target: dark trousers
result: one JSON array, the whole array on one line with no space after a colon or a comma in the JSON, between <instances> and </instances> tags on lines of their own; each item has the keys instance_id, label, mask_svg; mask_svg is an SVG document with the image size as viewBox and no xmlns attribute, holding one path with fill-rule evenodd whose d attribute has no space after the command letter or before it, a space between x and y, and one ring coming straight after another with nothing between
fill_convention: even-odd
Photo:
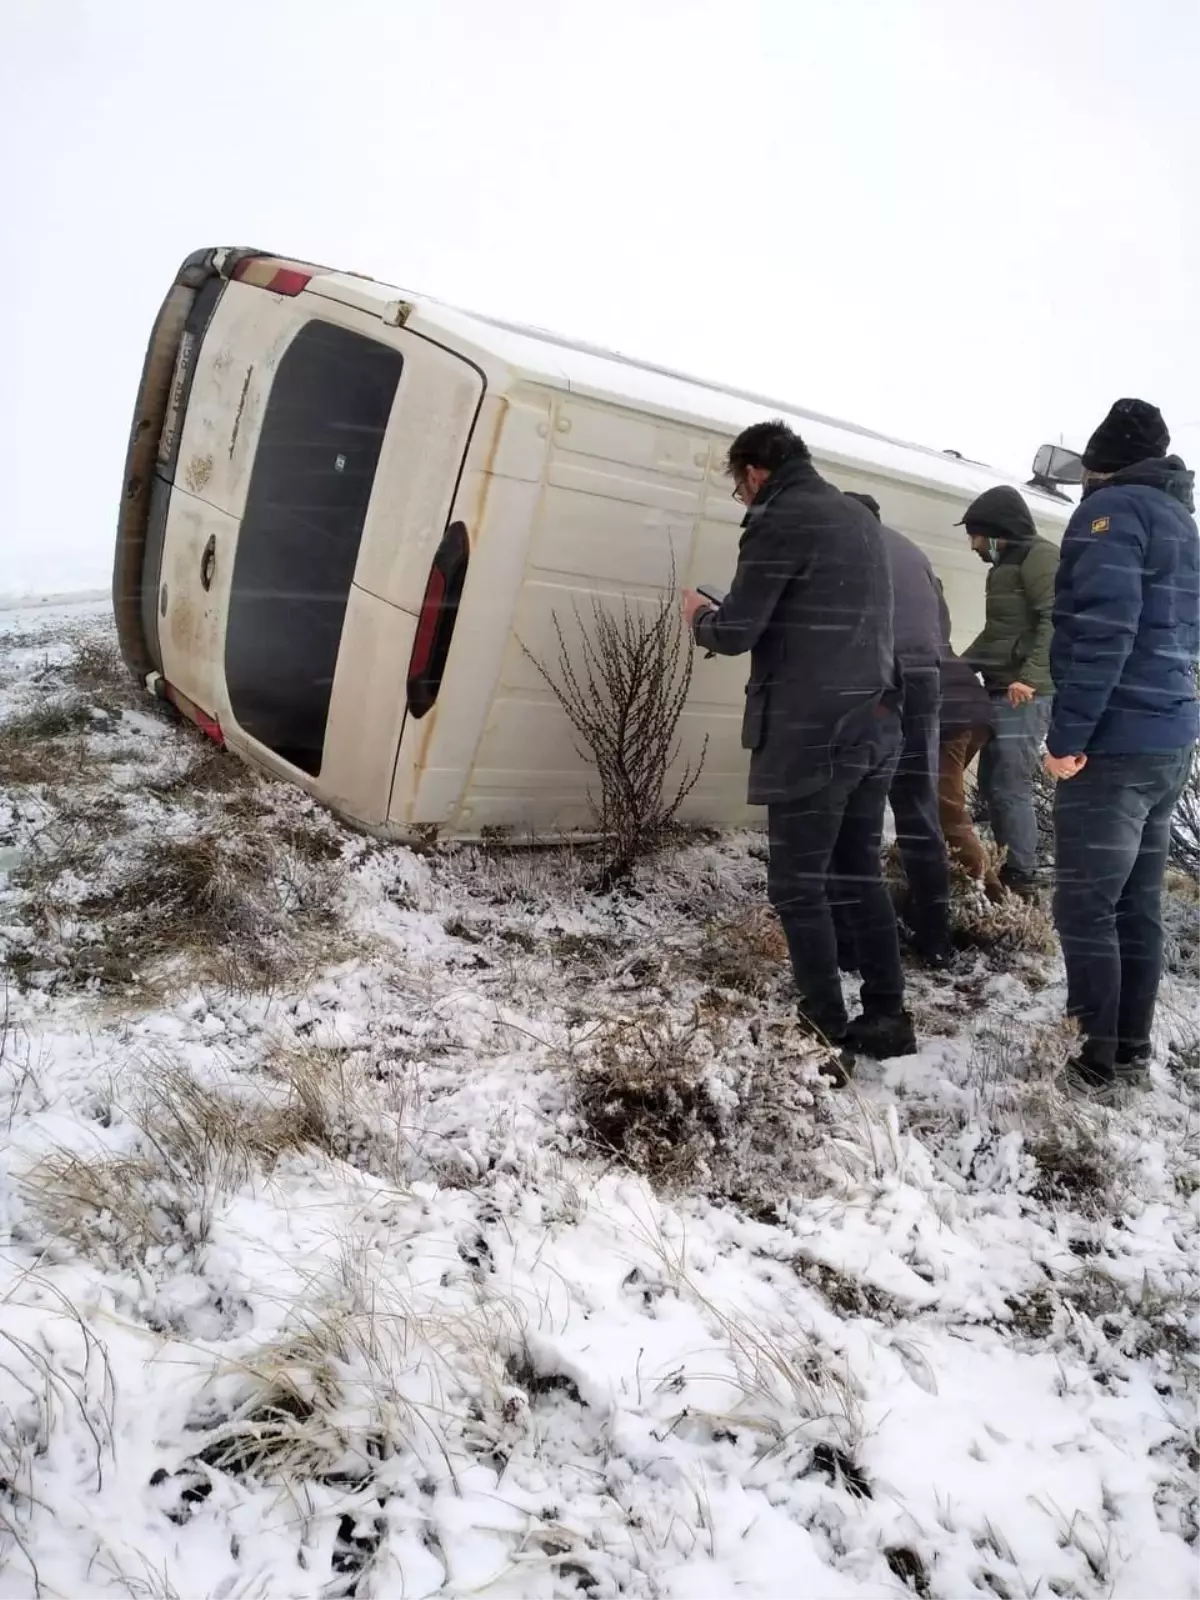
<instances>
[{"instance_id":1,"label":"dark trousers","mask_svg":"<svg viewBox=\"0 0 1200 1600\"><path fill-rule=\"evenodd\" d=\"M908 885L906 917L920 945L943 946L949 941L949 867L938 802L940 674L937 667L903 671L902 748L888 795L896 827L897 842Z\"/></svg>"},{"instance_id":2,"label":"dark trousers","mask_svg":"<svg viewBox=\"0 0 1200 1600\"><path fill-rule=\"evenodd\" d=\"M802 1014L831 1041L843 1036L848 1021L841 988L834 907L853 931L855 957L862 977L861 998L864 1013L898 1013L903 1007L904 984L894 910L881 873L880 854L884 810L898 755L899 736L895 732L875 744L839 754L830 783L810 797L769 806L769 900L779 916L788 946Z\"/></svg>"},{"instance_id":3,"label":"dark trousers","mask_svg":"<svg viewBox=\"0 0 1200 1600\"><path fill-rule=\"evenodd\" d=\"M1130 1057L1148 1049L1161 970L1163 935L1161 892L1167 859L1171 816L1186 781L1191 759L1191 748L1168 753L1090 756L1080 774L1056 785L1054 807L1056 857L1055 920L1063 949L1068 979L1067 1013L1079 1021L1088 1061L1102 1069L1111 1068L1117 1053Z\"/></svg>"}]
</instances>

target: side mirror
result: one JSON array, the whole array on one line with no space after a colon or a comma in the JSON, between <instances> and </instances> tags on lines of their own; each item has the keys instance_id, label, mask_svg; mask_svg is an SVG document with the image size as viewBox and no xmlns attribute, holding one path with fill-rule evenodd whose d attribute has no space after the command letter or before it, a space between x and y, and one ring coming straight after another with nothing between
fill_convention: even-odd
<instances>
[{"instance_id":1,"label":"side mirror","mask_svg":"<svg viewBox=\"0 0 1200 1600\"><path fill-rule=\"evenodd\" d=\"M1034 482L1049 486L1060 484L1078 485L1083 479L1083 463L1080 455L1059 445L1047 444L1039 448L1035 456L1032 469Z\"/></svg>"}]
</instances>

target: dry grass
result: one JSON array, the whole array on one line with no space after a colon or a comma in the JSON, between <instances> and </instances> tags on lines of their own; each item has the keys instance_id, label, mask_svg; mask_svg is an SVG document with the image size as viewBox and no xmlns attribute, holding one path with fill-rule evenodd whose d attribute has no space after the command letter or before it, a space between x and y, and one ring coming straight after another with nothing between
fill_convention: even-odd
<instances>
[{"instance_id":1,"label":"dry grass","mask_svg":"<svg viewBox=\"0 0 1200 1600\"><path fill-rule=\"evenodd\" d=\"M24 1190L33 1207L59 1239L68 1240L90 1257L110 1258L124 1265L144 1264L149 1250L174 1245L189 1248L203 1242L211 1224L210 1198L151 1160L140 1156L87 1158L63 1151L46 1158L25 1177Z\"/></svg>"},{"instance_id":2,"label":"dry grass","mask_svg":"<svg viewBox=\"0 0 1200 1600\"><path fill-rule=\"evenodd\" d=\"M768 908L754 908L736 918L706 926L695 966L699 975L715 988L733 991L760 999L774 993L789 960L786 942L777 918Z\"/></svg>"},{"instance_id":3,"label":"dry grass","mask_svg":"<svg viewBox=\"0 0 1200 1600\"><path fill-rule=\"evenodd\" d=\"M610 1017L597 1025L569 1059L577 1114L587 1139L668 1191L686 1185L736 1202L753 1215L774 1218L781 1196L812 1181L814 1148L825 1132L819 1074L828 1068L830 1054L789 1019L747 1022L699 1007L687 1023L652 1017Z\"/></svg>"},{"instance_id":4,"label":"dry grass","mask_svg":"<svg viewBox=\"0 0 1200 1600\"><path fill-rule=\"evenodd\" d=\"M235 1188L259 1168L269 1173L284 1154L303 1147L312 1141L301 1109L204 1085L183 1070L169 1066L148 1075L135 1115L149 1142L171 1169L181 1170L198 1182L218 1173L223 1187Z\"/></svg>"},{"instance_id":5,"label":"dry grass","mask_svg":"<svg viewBox=\"0 0 1200 1600\"><path fill-rule=\"evenodd\" d=\"M1023 1099L1020 1118L1026 1150L1038 1164L1039 1176L1031 1193L1046 1204L1067 1204L1083 1215L1108 1215L1121 1210L1131 1186L1131 1171L1111 1138L1106 1114L1070 1099L1047 1084L1034 1086Z\"/></svg>"},{"instance_id":6,"label":"dry grass","mask_svg":"<svg viewBox=\"0 0 1200 1600\"><path fill-rule=\"evenodd\" d=\"M59 786L79 772L86 757L82 734L94 724L91 706L83 699L59 696L32 707L0 725L0 785L17 788L40 785Z\"/></svg>"},{"instance_id":7,"label":"dry grass","mask_svg":"<svg viewBox=\"0 0 1200 1600\"><path fill-rule=\"evenodd\" d=\"M103 929L103 945L120 953L131 969L161 968L163 964L186 954L199 963L200 973L235 989L268 989L301 971L314 954L313 941L336 928L339 885L328 865L307 861L263 835L241 829L154 841L118 878L83 902L83 912ZM329 959L327 943L320 956Z\"/></svg>"},{"instance_id":8,"label":"dry grass","mask_svg":"<svg viewBox=\"0 0 1200 1600\"><path fill-rule=\"evenodd\" d=\"M680 1184L709 1166L726 1134L728 1108L719 1099L712 1080L713 1051L711 1038L696 1019L687 1024L618 1019L603 1023L576 1064L575 1090L578 1109L589 1137L659 1183Z\"/></svg>"},{"instance_id":9,"label":"dry grass","mask_svg":"<svg viewBox=\"0 0 1200 1600\"><path fill-rule=\"evenodd\" d=\"M285 1112L293 1139L313 1146L327 1156L398 1184L407 1181L413 1143L417 1133L419 1087L405 1063L365 1058L332 1048L311 1045L281 1049L268 1058L265 1069L286 1091Z\"/></svg>"}]
</instances>

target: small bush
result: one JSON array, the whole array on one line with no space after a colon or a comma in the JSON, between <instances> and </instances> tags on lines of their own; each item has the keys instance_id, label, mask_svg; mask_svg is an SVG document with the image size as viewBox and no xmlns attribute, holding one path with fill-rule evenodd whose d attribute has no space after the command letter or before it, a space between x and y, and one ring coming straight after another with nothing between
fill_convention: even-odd
<instances>
[{"instance_id":1,"label":"small bush","mask_svg":"<svg viewBox=\"0 0 1200 1600\"><path fill-rule=\"evenodd\" d=\"M606 889L628 878L635 864L660 848L670 834L681 806L701 776L704 749L695 766L686 766L673 788L667 778L679 755L677 732L692 677L693 651L676 608L673 575L669 587L650 612L626 599L620 616L595 603L590 632L576 609L578 648L570 648L557 615L558 660L552 669L525 649L525 653L554 694L576 735L578 754L595 767L599 791L590 797L598 828L607 844L609 859L599 885Z\"/></svg>"},{"instance_id":2,"label":"small bush","mask_svg":"<svg viewBox=\"0 0 1200 1600\"><path fill-rule=\"evenodd\" d=\"M993 901L982 885L956 867L952 873L951 916L952 933L957 943L1001 955L1013 954L1050 955L1058 948L1053 924L1041 906L1007 891Z\"/></svg>"}]
</instances>

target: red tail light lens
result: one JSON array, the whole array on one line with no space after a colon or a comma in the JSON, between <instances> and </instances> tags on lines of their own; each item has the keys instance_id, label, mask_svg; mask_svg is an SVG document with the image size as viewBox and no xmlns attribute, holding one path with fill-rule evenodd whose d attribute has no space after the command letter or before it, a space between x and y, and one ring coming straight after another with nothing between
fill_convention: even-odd
<instances>
[{"instance_id":1,"label":"red tail light lens","mask_svg":"<svg viewBox=\"0 0 1200 1600\"><path fill-rule=\"evenodd\" d=\"M455 626L469 559L469 541L464 523L455 522L448 527L431 566L410 658L406 684L408 711L418 720L429 712L437 700Z\"/></svg>"},{"instance_id":2,"label":"red tail light lens","mask_svg":"<svg viewBox=\"0 0 1200 1600\"><path fill-rule=\"evenodd\" d=\"M316 270L303 264L283 261L275 258L250 256L238 261L230 273L232 279L282 295L293 297L301 293L315 274Z\"/></svg>"},{"instance_id":3,"label":"red tail light lens","mask_svg":"<svg viewBox=\"0 0 1200 1600\"><path fill-rule=\"evenodd\" d=\"M225 746L225 738L218 720L206 712L173 686L164 680L162 687L162 695L167 699L204 734L219 746Z\"/></svg>"},{"instance_id":4,"label":"red tail light lens","mask_svg":"<svg viewBox=\"0 0 1200 1600\"><path fill-rule=\"evenodd\" d=\"M433 651L439 619L446 592L446 576L435 566L430 573L424 597L408 671L408 682L423 678L428 670Z\"/></svg>"}]
</instances>

